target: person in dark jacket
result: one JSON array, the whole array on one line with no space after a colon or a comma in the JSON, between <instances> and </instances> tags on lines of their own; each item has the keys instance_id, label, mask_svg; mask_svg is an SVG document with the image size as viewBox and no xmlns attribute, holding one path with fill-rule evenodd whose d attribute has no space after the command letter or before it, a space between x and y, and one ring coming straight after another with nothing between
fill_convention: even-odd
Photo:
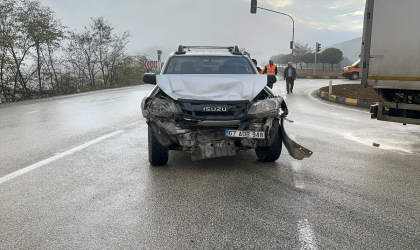
<instances>
[{"instance_id":1,"label":"person in dark jacket","mask_svg":"<svg viewBox=\"0 0 420 250\"><path fill-rule=\"evenodd\" d=\"M296 69L292 66L292 62L288 62L288 66L285 70L284 73L284 80L286 80L286 84L287 94L292 93L293 93L294 80L296 80Z\"/></svg>"},{"instance_id":2,"label":"person in dark jacket","mask_svg":"<svg viewBox=\"0 0 420 250\"><path fill-rule=\"evenodd\" d=\"M263 74L263 72L260 67L257 66L257 62L256 59L252 59L252 61L257 69L257 70L259 74Z\"/></svg>"}]
</instances>

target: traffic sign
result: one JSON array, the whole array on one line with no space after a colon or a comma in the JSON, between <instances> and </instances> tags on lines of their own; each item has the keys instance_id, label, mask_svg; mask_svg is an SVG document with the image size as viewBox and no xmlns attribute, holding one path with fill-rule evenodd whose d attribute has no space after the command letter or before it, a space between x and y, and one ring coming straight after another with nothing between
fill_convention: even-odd
<instances>
[{"instance_id":1,"label":"traffic sign","mask_svg":"<svg viewBox=\"0 0 420 250\"><path fill-rule=\"evenodd\" d=\"M144 66L147 69L158 68L158 61L154 61L148 60L149 61L145 61ZM165 62L161 62L161 67L163 67L164 63Z\"/></svg>"}]
</instances>

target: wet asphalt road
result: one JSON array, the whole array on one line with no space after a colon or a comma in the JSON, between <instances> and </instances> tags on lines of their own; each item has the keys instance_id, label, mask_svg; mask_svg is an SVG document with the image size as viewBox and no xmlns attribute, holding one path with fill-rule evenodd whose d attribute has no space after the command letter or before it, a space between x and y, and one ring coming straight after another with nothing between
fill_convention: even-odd
<instances>
[{"instance_id":1,"label":"wet asphalt road","mask_svg":"<svg viewBox=\"0 0 420 250\"><path fill-rule=\"evenodd\" d=\"M0 105L0 249L420 249L420 127L371 120L367 110L324 101L316 97L316 89L328 85L328 80L297 79L293 95L285 95L290 112L289 117L295 123L285 123L286 131L291 138L314 152L310 158L299 161L290 157L285 149L275 163L259 163L253 151L240 152L237 156L191 162L189 154L182 152L171 152L168 166L152 168L147 161L147 128L139 108L142 98L152 87L147 85L101 91L47 99ZM274 90L281 95L285 92L284 81L275 84ZM334 84L351 83L347 80L333 80Z\"/></svg>"}]
</instances>

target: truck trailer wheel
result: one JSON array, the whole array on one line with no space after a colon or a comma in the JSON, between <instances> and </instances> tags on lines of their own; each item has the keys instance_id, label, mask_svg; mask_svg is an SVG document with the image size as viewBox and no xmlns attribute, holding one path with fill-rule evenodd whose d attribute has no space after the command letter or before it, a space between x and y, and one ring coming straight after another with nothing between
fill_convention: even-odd
<instances>
[{"instance_id":1,"label":"truck trailer wheel","mask_svg":"<svg viewBox=\"0 0 420 250\"><path fill-rule=\"evenodd\" d=\"M149 161L151 165L156 166L164 165L167 163L168 159L168 151L169 151L168 147L161 145L154 135L151 127L149 125L148 127L148 145Z\"/></svg>"},{"instance_id":2,"label":"truck trailer wheel","mask_svg":"<svg viewBox=\"0 0 420 250\"><path fill-rule=\"evenodd\" d=\"M279 132L271 146L265 147L257 147L255 150L257 157L259 161L268 162L273 162L277 160L280 156L282 148L282 141Z\"/></svg>"},{"instance_id":3,"label":"truck trailer wheel","mask_svg":"<svg viewBox=\"0 0 420 250\"><path fill-rule=\"evenodd\" d=\"M352 73L349 79L352 80L358 80L359 78L359 73L355 72L353 73Z\"/></svg>"}]
</instances>

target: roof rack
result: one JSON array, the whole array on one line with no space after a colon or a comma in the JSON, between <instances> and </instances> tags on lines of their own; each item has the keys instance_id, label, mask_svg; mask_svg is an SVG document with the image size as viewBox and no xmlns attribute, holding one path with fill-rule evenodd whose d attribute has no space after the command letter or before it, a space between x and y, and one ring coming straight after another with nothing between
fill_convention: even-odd
<instances>
[{"instance_id":1,"label":"roof rack","mask_svg":"<svg viewBox=\"0 0 420 250\"><path fill-rule=\"evenodd\" d=\"M175 53L176 54L184 54L187 52L183 49L226 49L230 52L235 55L243 55L243 54L239 49L237 45L233 46L226 47L220 46L184 46L180 45L179 44L178 49Z\"/></svg>"},{"instance_id":2,"label":"roof rack","mask_svg":"<svg viewBox=\"0 0 420 250\"><path fill-rule=\"evenodd\" d=\"M180 46L179 44L178 49L175 53L176 54L185 54L186 53L183 48L184 48L181 44Z\"/></svg>"}]
</instances>

